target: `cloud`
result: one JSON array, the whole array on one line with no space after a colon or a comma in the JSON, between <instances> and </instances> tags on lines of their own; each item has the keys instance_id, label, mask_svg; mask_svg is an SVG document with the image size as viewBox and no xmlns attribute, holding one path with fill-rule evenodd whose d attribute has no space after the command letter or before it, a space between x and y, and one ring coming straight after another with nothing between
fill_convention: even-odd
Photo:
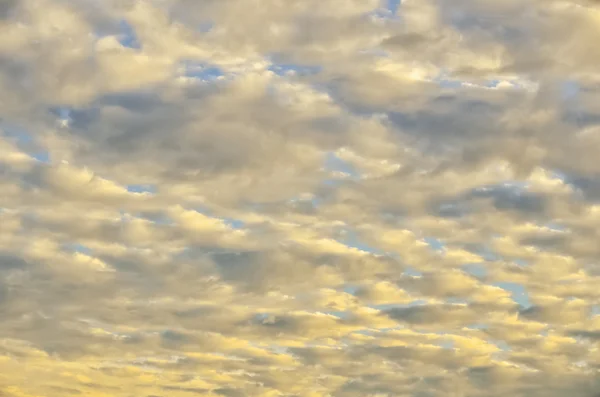
<instances>
[{"instance_id":1,"label":"cloud","mask_svg":"<svg viewBox=\"0 0 600 397\"><path fill-rule=\"evenodd\" d=\"M105 1L22 0L0 2L0 383L0 394L10 396L391 396L593 396L599 385L593 374L600 362L593 345L599 336L598 249L599 52L597 47L599 3L591 0L509 1L474 0L322 1L185 0Z\"/></svg>"}]
</instances>

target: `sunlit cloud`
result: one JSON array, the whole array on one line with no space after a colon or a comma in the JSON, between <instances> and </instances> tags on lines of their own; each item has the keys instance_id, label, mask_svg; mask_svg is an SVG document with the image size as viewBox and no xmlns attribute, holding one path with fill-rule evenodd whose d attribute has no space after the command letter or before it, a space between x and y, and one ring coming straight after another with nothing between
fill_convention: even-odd
<instances>
[{"instance_id":1,"label":"sunlit cloud","mask_svg":"<svg viewBox=\"0 0 600 397\"><path fill-rule=\"evenodd\" d=\"M455 0L284 0L122 0L0 0L0 393L12 397L57 396L349 396L594 396L598 391L600 324L599 171L600 133L600 3L590 0Z\"/></svg>"}]
</instances>

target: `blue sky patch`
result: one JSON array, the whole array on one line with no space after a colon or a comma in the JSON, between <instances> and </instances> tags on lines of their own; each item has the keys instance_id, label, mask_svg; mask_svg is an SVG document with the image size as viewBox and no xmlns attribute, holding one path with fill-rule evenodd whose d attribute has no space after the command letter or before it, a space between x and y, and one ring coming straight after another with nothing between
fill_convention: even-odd
<instances>
[{"instance_id":1,"label":"blue sky patch","mask_svg":"<svg viewBox=\"0 0 600 397\"><path fill-rule=\"evenodd\" d=\"M58 120L64 121L66 120L70 120L71 112L71 108L67 107L63 107L59 106L60 107L51 107L50 106L49 111L58 118Z\"/></svg>"},{"instance_id":2,"label":"blue sky patch","mask_svg":"<svg viewBox=\"0 0 600 397\"><path fill-rule=\"evenodd\" d=\"M529 262L521 258L516 258L512 260L514 263L521 267L525 267L529 266Z\"/></svg>"},{"instance_id":3,"label":"blue sky patch","mask_svg":"<svg viewBox=\"0 0 600 397\"><path fill-rule=\"evenodd\" d=\"M397 303L383 304L371 305L368 307L378 310L383 311L387 311L393 309L404 309L412 307L419 306L427 305L429 303L425 300L420 299L404 304Z\"/></svg>"},{"instance_id":4,"label":"blue sky patch","mask_svg":"<svg viewBox=\"0 0 600 397\"><path fill-rule=\"evenodd\" d=\"M388 10L392 15L396 15L396 14L398 11L402 2L402 0L385 0L386 6L386 7Z\"/></svg>"},{"instance_id":5,"label":"blue sky patch","mask_svg":"<svg viewBox=\"0 0 600 397\"><path fill-rule=\"evenodd\" d=\"M169 216L164 213L143 213L138 215L140 218L148 220L158 225L170 225L174 224L174 222Z\"/></svg>"},{"instance_id":6,"label":"blue sky patch","mask_svg":"<svg viewBox=\"0 0 600 397\"><path fill-rule=\"evenodd\" d=\"M529 296L526 289L522 284L511 282L500 282L492 284L492 285L503 289L511 293L511 296L513 300L524 308L528 308L532 306L529 300Z\"/></svg>"},{"instance_id":7,"label":"blue sky patch","mask_svg":"<svg viewBox=\"0 0 600 397\"><path fill-rule=\"evenodd\" d=\"M203 33L207 33L214 29L215 25L215 23L211 21L204 21L206 22L201 22L198 26L198 30Z\"/></svg>"},{"instance_id":8,"label":"blue sky patch","mask_svg":"<svg viewBox=\"0 0 600 397\"><path fill-rule=\"evenodd\" d=\"M477 323L469 325L465 328L476 330L485 330L489 328L489 325L482 323Z\"/></svg>"},{"instance_id":9,"label":"blue sky patch","mask_svg":"<svg viewBox=\"0 0 600 397\"><path fill-rule=\"evenodd\" d=\"M510 346L506 341L500 340L488 340L488 342L493 344L497 346L500 350L504 351L508 351L512 350Z\"/></svg>"},{"instance_id":10,"label":"blue sky patch","mask_svg":"<svg viewBox=\"0 0 600 397\"><path fill-rule=\"evenodd\" d=\"M216 220L220 220L224 223L230 227L234 229L240 229L245 226L245 222L241 220L233 218L227 217L221 217L216 214L210 209L206 207L198 206L192 209L201 214Z\"/></svg>"},{"instance_id":11,"label":"blue sky patch","mask_svg":"<svg viewBox=\"0 0 600 397\"><path fill-rule=\"evenodd\" d=\"M323 70L321 66L307 65L296 64L290 63L291 64L278 63L274 63L267 69L281 76L285 76L293 73L301 76L314 75L319 73Z\"/></svg>"},{"instance_id":12,"label":"blue sky patch","mask_svg":"<svg viewBox=\"0 0 600 397\"><path fill-rule=\"evenodd\" d=\"M471 194L475 196L488 197L492 197L497 194L511 194L516 195L525 193L527 191L528 183L523 181L513 180L496 184L477 187L471 190Z\"/></svg>"},{"instance_id":13,"label":"blue sky patch","mask_svg":"<svg viewBox=\"0 0 600 397\"><path fill-rule=\"evenodd\" d=\"M367 16L373 16L377 18L389 20L395 20L399 19L398 13L400 9L402 4L402 0L381 0L381 1L377 9L376 9L371 12L367 13Z\"/></svg>"},{"instance_id":14,"label":"blue sky patch","mask_svg":"<svg viewBox=\"0 0 600 397\"><path fill-rule=\"evenodd\" d=\"M232 218L221 218L225 224L234 229L240 229L244 227L246 223L241 220Z\"/></svg>"},{"instance_id":15,"label":"blue sky patch","mask_svg":"<svg viewBox=\"0 0 600 397\"><path fill-rule=\"evenodd\" d=\"M27 144L33 142L33 136L27 130L16 125L11 124L4 122L0 121L0 132L5 136L13 139L19 144Z\"/></svg>"},{"instance_id":16,"label":"blue sky patch","mask_svg":"<svg viewBox=\"0 0 600 397\"><path fill-rule=\"evenodd\" d=\"M347 311L324 311L322 313L334 316L338 318L339 319L347 319L351 316L351 312Z\"/></svg>"},{"instance_id":17,"label":"blue sky patch","mask_svg":"<svg viewBox=\"0 0 600 397\"><path fill-rule=\"evenodd\" d=\"M13 141L19 149L23 151L39 162L48 163L50 162L50 153L41 146L36 140L34 135L33 135L27 130L18 126L5 123L0 123L0 134L3 135Z\"/></svg>"},{"instance_id":18,"label":"blue sky patch","mask_svg":"<svg viewBox=\"0 0 600 397\"><path fill-rule=\"evenodd\" d=\"M469 302L469 300L461 297L450 297L445 299L445 303L450 304L468 304Z\"/></svg>"},{"instance_id":19,"label":"blue sky patch","mask_svg":"<svg viewBox=\"0 0 600 397\"><path fill-rule=\"evenodd\" d=\"M350 180L356 180L360 178L360 174L356 168L350 163L342 159L335 154L335 152L328 152L325 157L324 164L324 169L329 172L334 173L339 173L346 174ZM333 178L323 180L322 183L327 186L337 186L344 183L344 179L339 179Z\"/></svg>"},{"instance_id":20,"label":"blue sky patch","mask_svg":"<svg viewBox=\"0 0 600 397\"><path fill-rule=\"evenodd\" d=\"M453 340L451 339L443 339L438 341L437 340L436 344L444 349L450 350L454 349L455 344Z\"/></svg>"},{"instance_id":21,"label":"blue sky patch","mask_svg":"<svg viewBox=\"0 0 600 397\"><path fill-rule=\"evenodd\" d=\"M483 247L478 247L472 251L476 254L480 256L486 261L497 261L503 259L500 255L495 252L494 252L492 248L488 246L481 246Z\"/></svg>"},{"instance_id":22,"label":"blue sky patch","mask_svg":"<svg viewBox=\"0 0 600 397\"><path fill-rule=\"evenodd\" d=\"M183 62L184 72L184 76L190 78L194 78L205 81L210 81L215 80L225 75L225 72L219 67L215 65L212 65L199 62L194 62L189 61Z\"/></svg>"},{"instance_id":23,"label":"blue sky patch","mask_svg":"<svg viewBox=\"0 0 600 397\"><path fill-rule=\"evenodd\" d=\"M423 276L423 273L411 267L406 267L404 270L403 275L409 276L412 277L419 277Z\"/></svg>"},{"instance_id":24,"label":"blue sky patch","mask_svg":"<svg viewBox=\"0 0 600 397\"><path fill-rule=\"evenodd\" d=\"M119 43L123 46L128 48L137 49L141 49L141 45L135 32L135 28L125 20L121 20L119 26L121 32L119 35Z\"/></svg>"},{"instance_id":25,"label":"blue sky patch","mask_svg":"<svg viewBox=\"0 0 600 397\"><path fill-rule=\"evenodd\" d=\"M343 287L343 292L353 295L358 291L359 287L357 286L348 284Z\"/></svg>"},{"instance_id":26,"label":"blue sky patch","mask_svg":"<svg viewBox=\"0 0 600 397\"><path fill-rule=\"evenodd\" d=\"M561 88L561 95L563 99L567 100L571 100L575 98L580 94L581 88L578 82L571 80L567 80L562 83Z\"/></svg>"},{"instance_id":27,"label":"blue sky patch","mask_svg":"<svg viewBox=\"0 0 600 397\"><path fill-rule=\"evenodd\" d=\"M459 80L447 79L448 78L444 78L440 79L435 80L441 88L450 88L454 89L457 88L461 88L463 84L463 82Z\"/></svg>"},{"instance_id":28,"label":"blue sky patch","mask_svg":"<svg viewBox=\"0 0 600 397\"><path fill-rule=\"evenodd\" d=\"M81 253L86 255L90 255L92 254L92 250L88 247L80 243L70 243L64 245L64 248L69 251Z\"/></svg>"},{"instance_id":29,"label":"blue sky patch","mask_svg":"<svg viewBox=\"0 0 600 397\"><path fill-rule=\"evenodd\" d=\"M367 244L367 243L363 242L355 231L347 229L345 229L342 237L336 240L339 242L349 247L354 248L371 253L375 254L384 255L385 251L382 250Z\"/></svg>"},{"instance_id":30,"label":"blue sky patch","mask_svg":"<svg viewBox=\"0 0 600 397\"><path fill-rule=\"evenodd\" d=\"M157 190L156 186L151 184L131 184L126 187L129 192L136 193L148 193L155 194Z\"/></svg>"},{"instance_id":31,"label":"blue sky patch","mask_svg":"<svg viewBox=\"0 0 600 397\"><path fill-rule=\"evenodd\" d=\"M489 81L488 80L485 84L484 82L484 86L490 88L494 88L498 87L498 84L500 84L500 80L494 79Z\"/></svg>"},{"instance_id":32,"label":"blue sky patch","mask_svg":"<svg viewBox=\"0 0 600 397\"><path fill-rule=\"evenodd\" d=\"M467 273L477 278L483 278L487 276L488 272L487 268L482 264L479 264L476 263L472 264L466 264L462 266L462 270Z\"/></svg>"},{"instance_id":33,"label":"blue sky patch","mask_svg":"<svg viewBox=\"0 0 600 397\"><path fill-rule=\"evenodd\" d=\"M334 152L328 152L325 158L325 162L324 166L327 171L335 172L339 172L343 173L348 174L352 177L359 177L360 175L359 173L353 165L337 156Z\"/></svg>"},{"instance_id":34,"label":"blue sky patch","mask_svg":"<svg viewBox=\"0 0 600 397\"><path fill-rule=\"evenodd\" d=\"M556 222L550 222L543 225L543 226L554 231L561 232L563 232L567 230L567 227L564 226Z\"/></svg>"},{"instance_id":35,"label":"blue sky patch","mask_svg":"<svg viewBox=\"0 0 600 397\"><path fill-rule=\"evenodd\" d=\"M49 163L50 161L50 156L49 152L45 151L40 151L42 152L36 152L31 154L32 157L38 161L42 162L43 163Z\"/></svg>"},{"instance_id":36,"label":"blue sky patch","mask_svg":"<svg viewBox=\"0 0 600 397\"><path fill-rule=\"evenodd\" d=\"M445 250L445 246L446 246L442 241L436 238L432 237L425 237L423 240L434 250L439 252L443 252Z\"/></svg>"}]
</instances>

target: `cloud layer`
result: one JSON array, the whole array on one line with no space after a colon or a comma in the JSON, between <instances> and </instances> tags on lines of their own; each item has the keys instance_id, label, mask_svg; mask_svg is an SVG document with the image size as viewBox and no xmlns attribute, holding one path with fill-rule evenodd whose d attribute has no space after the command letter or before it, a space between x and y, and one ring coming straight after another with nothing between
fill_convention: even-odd
<instances>
[{"instance_id":1,"label":"cloud layer","mask_svg":"<svg viewBox=\"0 0 600 397\"><path fill-rule=\"evenodd\" d=\"M600 265L600 168L597 159L600 148L600 3L589 0L452 0L334 0L139 0L0 0L0 394L12 397L120 396L405 397L595 396L600 388Z\"/></svg>"}]
</instances>

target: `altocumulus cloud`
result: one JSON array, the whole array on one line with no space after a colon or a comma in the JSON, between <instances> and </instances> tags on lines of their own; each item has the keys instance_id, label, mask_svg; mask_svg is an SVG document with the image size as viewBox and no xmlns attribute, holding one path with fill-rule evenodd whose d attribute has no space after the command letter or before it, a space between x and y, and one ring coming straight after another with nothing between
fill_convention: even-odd
<instances>
[{"instance_id":1,"label":"altocumulus cloud","mask_svg":"<svg viewBox=\"0 0 600 397\"><path fill-rule=\"evenodd\" d=\"M0 0L0 395L14 397L53 396L262 396L266 397L385 396L417 397L592 396L600 390L600 265L600 178L600 45L600 2L589 0L402 0L138 0Z\"/></svg>"}]
</instances>

